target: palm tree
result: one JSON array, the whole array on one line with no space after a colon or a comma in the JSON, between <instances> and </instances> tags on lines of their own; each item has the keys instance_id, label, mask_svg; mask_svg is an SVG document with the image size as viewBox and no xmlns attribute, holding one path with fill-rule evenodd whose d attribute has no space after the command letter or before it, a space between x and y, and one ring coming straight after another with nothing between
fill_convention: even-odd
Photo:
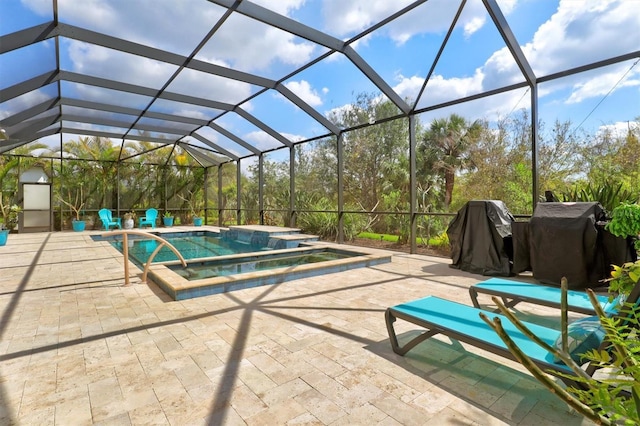
<instances>
[{"instance_id":1,"label":"palm tree","mask_svg":"<svg viewBox=\"0 0 640 426\"><path fill-rule=\"evenodd\" d=\"M120 149L119 145L113 143L110 138L94 137L79 137L77 141L67 141L62 148L66 157L80 160L76 161L67 160L67 166L65 172L65 184L76 187L81 183L87 183L85 197L83 201L87 202L91 199L93 205L87 205L87 207L99 208L113 205L107 200L112 200L116 195L114 177L117 173L116 166Z\"/></svg>"},{"instance_id":2,"label":"palm tree","mask_svg":"<svg viewBox=\"0 0 640 426\"><path fill-rule=\"evenodd\" d=\"M443 174L444 180L444 207L447 211L452 201L456 172L472 165L468 157L468 152L471 142L478 138L483 126L478 120L470 123L463 117L453 113L447 118L433 120L424 135L418 149L422 156L423 170L432 170Z\"/></svg>"}]
</instances>

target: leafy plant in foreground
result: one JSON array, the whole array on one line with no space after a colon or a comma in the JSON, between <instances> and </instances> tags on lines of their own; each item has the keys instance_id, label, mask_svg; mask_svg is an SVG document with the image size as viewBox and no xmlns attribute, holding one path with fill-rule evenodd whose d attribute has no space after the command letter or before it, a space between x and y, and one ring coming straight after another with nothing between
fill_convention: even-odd
<instances>
[{"instance_id":1,"label":"leafy plant in foreground","mask_svg":"<svg viewBox=\"0 0 640 426\"><path fill-rule=\"evenodd\" d=\"M526 368L546 387L582 415L599 424L616 424L635 425L640 424L640 341L637 336L640 329L640 309L637 305L625 304L620 309L624 319L617 317L607 317L597 300L594 292L589 289L588 294L606 334L605 340L609 343L607 350L596 349L583 354L583 359L591 361L591 365L607 374L603 377L592 377L573 360L567 350L567 304L566 300L567 282L563 277L562 284L563 295L561 307L562 329L562 351L538 339L496 296L493 300L501 312L522 332L535 342L566 364L574 372L564 376L580 386L564 388L541 370L511 339L504 329L499 318L490 319L481 313L482 319L500 336L516 359ZM626 289L629 281L636 285L640 277L633 272L632 266L640 268L640 260L631 265L622 267L610 281L615 288Z\"/></svg>"},{"instance_id":2,"label":"leafy plant in foreground","mask_svg":"<svg viewBox=\"0 0 640 426\"><path fill-rule=\"evenodd\" d=\"M635 239L634 245L637 251L640 252L640 241L639 237L640 233L640 204L634 203L623 203L613 208L611 221L606 225L606 229L614 235L621 237L631 237Z\"/></svg>"}]
</instances>

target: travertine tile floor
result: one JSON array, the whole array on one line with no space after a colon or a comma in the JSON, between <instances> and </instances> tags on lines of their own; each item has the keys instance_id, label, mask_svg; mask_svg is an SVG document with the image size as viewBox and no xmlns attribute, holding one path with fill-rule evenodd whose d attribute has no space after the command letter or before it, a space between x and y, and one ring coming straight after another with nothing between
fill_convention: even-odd
<instances>
[{"instance_id":1,"label":"travertine tile floor","mask_svg":"<svg viewBox=\"0 0 640 426\"><path fill-rule=\"evenodd\" d=\"M132 286L123 286L123 257L106 243L94 243L89 233L61 233L11 234L7 245L0 248L0 424L35 425L191 425L214 424L237 425L354 425L358 424L405 425L570 425L587 424L516 364L444 338L432 338L401 358L390 351L383 313L388 306L432 294L469 303L467 286L484 278L448 268L449 260L415 255L397 254L389 264L225 294L174 302L153 284L140 283L140 270L131 266ZM523 306L546 321L552 321L555 312ZM409 324L403 332L417 332Z\"/></svg>"}]
</instances>

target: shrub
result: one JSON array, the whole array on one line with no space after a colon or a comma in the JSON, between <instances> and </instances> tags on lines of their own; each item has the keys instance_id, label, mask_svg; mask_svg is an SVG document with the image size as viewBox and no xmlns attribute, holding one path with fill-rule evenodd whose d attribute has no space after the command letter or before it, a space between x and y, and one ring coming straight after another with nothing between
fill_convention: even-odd
<instances>
[{"instance_id":1,"label":"shrub","mask_svg":"<svg viewBox=\"0 0 640 426\"><path fill-rule=\"evenodd\" d=\"M640 252L640 241L638 237L640 233L640 205L635 203L621 203L612 210L611 221L604 227L615 236L624 237L632 237L635 241L635 249Z\"/></svg>"},{"instance_id":2,"label":"shrub","mask_svg":"<svg viewBox=\"0 0 640 426\"><path fill-rule=\"evenodd\" d=\"M622 203L631 203L636 201L634 196L628 191L623 189L623 184L616 184L606 183L597 187L588 184L582 188L577 188L561 194L562 201L567 202L581 202L598 201L608 213L612 212L614 208Z\"/></svg>"}]
</instances>

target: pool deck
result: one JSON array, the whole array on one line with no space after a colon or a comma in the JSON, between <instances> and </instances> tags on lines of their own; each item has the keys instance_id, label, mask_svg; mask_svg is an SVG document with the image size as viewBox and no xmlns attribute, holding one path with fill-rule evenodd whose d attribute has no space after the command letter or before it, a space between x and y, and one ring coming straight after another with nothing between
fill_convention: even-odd
<instances>
[{"instance_id":1,"label":"pool deck","mask_svg":"<svg viewBox=\"0 0 640 426\"><path fill-rule=\"evenodd\" d=\"M33 425L207 425L300 425L581 425L592 424L572 412L556 397L547 391L518 364L472 347L435 336L401 357L391 352L384 320L386 307L433 294L470 305L468 286L488 278L449 268L450 259L395 253L391 263L249 289L174 302L153 283L140 283L141 270L130 264L131 286L123 286L123 256L106 242L95 242L89 237L99 231L11 234L6 246L0 247L0 424ZM530 319L533 314L546 325L557 324L557 310L520 304L517 312ZM398 322L401 334L415 332L415 326ZM171 231L205 229L174 226Z\"/></svg>"}]
</instances>

